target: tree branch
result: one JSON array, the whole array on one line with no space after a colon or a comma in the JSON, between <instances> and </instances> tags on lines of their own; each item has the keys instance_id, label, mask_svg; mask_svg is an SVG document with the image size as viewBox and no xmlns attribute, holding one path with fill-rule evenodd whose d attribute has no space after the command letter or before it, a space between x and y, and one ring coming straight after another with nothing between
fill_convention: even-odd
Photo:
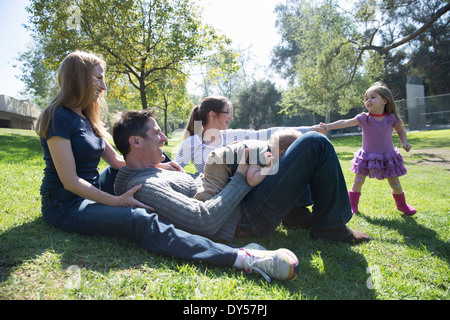
<instances>
[{"instance_id":1,"label":"tree branch","mask_svg":"<svg viewBox=\"0 0 450 320\"><path fill-rule=\"evenodd\" d=\"M352 70L352 72L350 78L347 82L342 84L338 86L335 90L339 90L344 87L349 86L353 81L354 77L356 73L357 67L362 58L362 55L364 51L360 51L358 57L353 65Z\"/></svg>"},{"instance_id":2,"label":"tree branch","mask_svg":"<svg viewBox=\"0 0 450 320\"><path fill-rule=\"evenodd\" d=\"M377 34L378 29L375 30L371 36L369 43L369 45L360 48L358 57L352 67L350 79L346 82L338 86L335 90L338 90L350 85L353 80L357 70L358 64L361 61L363 52L367 50L373 50L379 52L386 52L402 45L408 42L424 32L433 25L433 23L443 15L450 10L450 4L447 4L436 12L435 14L431 16L430 20L421 27L414 32L400 40L391 44L384 46L378 46L372 45L376 32ZM342 43L334 49L330 57L326 62L327 66L332 61L334 57L338 55L341 47L348 44L356 44L356 41L349 40L348 42Z\"/></svg>"},{"instance_id":3,"label":"tree branch","mask_svg":"<svg viewBox=\"0 0 450 320\"><path fill-rule=\"evenodd\" d=\"M363 51L368 50L374 50L380 52L386 52L393 49L398 47L408 42L424 32L433 25L434 22L450 10L450 3L447 3L445 6L438 10L435 14L430 17L430 20L421 27L414 32L400 40L391 44L384 46L376 46L372 45L364 46L360 49Z\"/></svg>"}]
</instances>

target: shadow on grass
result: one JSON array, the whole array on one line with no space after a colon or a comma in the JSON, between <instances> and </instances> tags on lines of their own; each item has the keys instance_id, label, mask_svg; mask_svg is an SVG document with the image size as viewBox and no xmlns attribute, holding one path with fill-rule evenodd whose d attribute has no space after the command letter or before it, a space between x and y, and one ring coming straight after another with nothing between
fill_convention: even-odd
<instances>
[{"instance_id":1,"label":"shadow on grass","mask_svg":"<svg viewBox=\"0 0 450 320\"><path fill-rule=\"evenodd\" d=\"M8 230L0 235L0 281L4 282L11 272L26 261L33 259L48 251L52 251L56 254L60 255L62 268L65 269L72 265L89 268L100 272L110 270L108 269L138 267L146 263L151 265L152 261L145 250L134 244L124 239L99 236L89 236L67 233L48 225L41 216L33 221Z\"/></svg>"},{"instance_id":2,"label":"shadow on grass","mask_svg":"<svg viewBox=\"0 0 450 320\"><path fill-rule=\"evenodd\" d=\"M416 248L422 250L425 246L427 251L450 264L450 243L439 239L437 232L420 224L418 224L414 217L409 217L402 215L402 220L390 220L382 218L373 218L360 213L359 214L361 218L374 225L385 227L397 231L403 236L404 242L406 245L412 248Z\"/></svg>"},{"instance_id":3,"label":"shadow on grass","mask_svg":"<svg viewBox=\"0 0 450 320\"><path fill-rule=\"evenodd\" d=\"M287 288L293 296L298 296L299 299L318 300L376 300L377 291L367 287L367 281L370 276L367 272L368 264L363 254L356 252L347 244L322 240L312 240L309 236L309 231L302 229L282 229L282 231L278 230L265 237L253 238L236 238L237 243L241 246L251 242L256 242L271 250L284 247L289 249L295 253L299 261L299 273L297 278L288 282L282 283L283 287ZM248 275L257 281L257 276Z\"/></svg>"},{"instance_id":4,"label":"shadow on grass","mask_svg":"<svg viewBox=\"0 0 450 320\"><path fill-rule=\"evenodd\" d=\"M449 144L448 143L448 134L439 134L442 132L450 132L448 131L441 131L437 130L435 131L426 131L427 137L425 140L422 135L416 134L408 134L408 143L415 149L419 150L419 149L442 148L448 148ZM396 141L394 140L394 146Z\"/></svg>"},{"instance_id":5,"label":"shadow on grass","mask_svg":"<svg viewBox=\"0 0 450 320\"><path fill-rule=\"evenodd\" d=\"M33 221L8 230L0 235L0 284L8 279L11 273L26 262L35 259L49 250L60 257L62 270L66 270L73 265L107 275L112 270L131 269L138 269L145 266L152 268L168 268L176 272L180 272L180 265L193 263L185 260L165 257L158 254L150 253L124 238L97 236L89 236L67 233L48 225L43 218L39 217ZM264 238L256 239L237 239L243 245L250 242L258 242L270 249L285 247L290 249L298 256L300 267L299 276L294 280L286 282L273 281L270 285L275 288L281 286L294 297L305 299L363 299L370 300L376 298L376 291L368 288L366 284L367 280L370 276L367 272L367 263L363 255L352 251L349 245L309 239L308 231L303 230L289 230L288 235L278 232ZM201 263L195 263L196 267L200 273L211 278L222 278L224 274L232 278L241 272L231 268L220 268ZM264 280L258 273L253 274L244 274L245 279L257 285L267 286Z\"/></svg>"}]
</instances>

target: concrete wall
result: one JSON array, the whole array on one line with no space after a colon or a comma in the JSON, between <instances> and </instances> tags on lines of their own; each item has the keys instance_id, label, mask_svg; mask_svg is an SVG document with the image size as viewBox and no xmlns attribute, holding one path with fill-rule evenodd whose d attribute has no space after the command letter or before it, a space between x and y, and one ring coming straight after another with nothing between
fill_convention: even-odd
<instances>
[{"instance_id":1,"label":"concrete wall","mask_svg":"<svg viewBox=\"0 0 450 320\"><path fill-rule=\"evenodd\" d=\"M421 126L425 126L426 122L425 112L424 87L421 78L416 77L412 76L407 76L407 81L406 88L408 115L409 130L420 130Z\"/></svg>"},{"instance_id":2,"label":"concrete wall","mask_svg":"<svg viewBox=\"0 0 450 320\"><path fill-rule=\"evenodd\" d=\"M36 121L39 116L40 112L36 106L32 102L28 100L20 100L4 95L0 95L0 127L8 128L23 129L34 129Z\"/></svg>"}]
</instances>

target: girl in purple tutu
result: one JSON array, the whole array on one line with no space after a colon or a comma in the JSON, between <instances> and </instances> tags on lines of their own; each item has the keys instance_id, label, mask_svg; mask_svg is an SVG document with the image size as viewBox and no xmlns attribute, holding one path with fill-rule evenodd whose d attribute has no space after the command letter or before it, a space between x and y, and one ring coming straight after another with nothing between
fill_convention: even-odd
<instances>
[{"instance_id":1,"label":"girl in purple tutu","mask_svg":"<svg viewBox=\"0 0 450 320\"><path fill-rule=\"evenodd\" d=\"M349 195L352 213L355 214L358 212L358 205L362 187L367 176L381 180L386 178L392 189L392 194L394 198L398 209L406 215L410 216L415 214L416 210L411 206L406 203L405 196L398 177L407 174L403 158L397 148L394 148L392 138L392 131L395 130L402 144L403 149L409 153L411 147L407 141L407 133L403 122L400 117L391 92L383 82L376 82L365 92L365 106L369 113L362 113L351 119L341 120L328 124L320 123L320 126L324 131L349 127L359 125L362 129L362 147L356 152L353 160L351 169L356 175Z\"/></svg>"}]
</instances>

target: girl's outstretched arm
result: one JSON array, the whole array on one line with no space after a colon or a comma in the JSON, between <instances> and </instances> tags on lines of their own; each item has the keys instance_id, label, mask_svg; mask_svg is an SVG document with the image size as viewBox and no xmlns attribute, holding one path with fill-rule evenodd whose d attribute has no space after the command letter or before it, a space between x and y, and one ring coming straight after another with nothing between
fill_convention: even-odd
<instances>
[{"instance_id":1,"label":"girl's outstretched arm","mask_svg":"<svg viewBox=\"0 0 450 320\"><path fill-rule=\"evenodd\" d=\"M320 125L323 129L328 130L338 129L350 127L358 125L359 123L356 117L353 117L355 118L340 120L328 124L322 123L320 123Z\"/></svg>"}]
</instances>

